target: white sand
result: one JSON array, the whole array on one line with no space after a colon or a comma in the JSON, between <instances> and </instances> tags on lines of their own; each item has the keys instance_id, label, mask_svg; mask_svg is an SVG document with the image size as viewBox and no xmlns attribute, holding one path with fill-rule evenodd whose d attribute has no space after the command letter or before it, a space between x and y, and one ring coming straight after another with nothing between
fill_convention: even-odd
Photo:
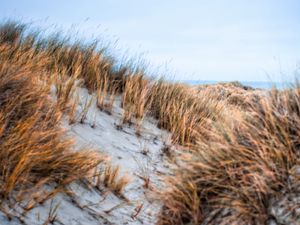
<instances>
[{"instance_id":1,"label":"white sand","mask_svg":"<svg viewBox=\"0 0 300 225\"><path fill-rule=\"evenodd\" d=\"M76 225L113 224L153 224L156 222L157 214L161 206L159 201L153 199L151 192L161 189L161 183L158 175L166 173L168 169L161 151L165 141L170 140L170 134L157 128L154 120L148 118L143 122L142 129L142 135L137 137L134 126L130 127L126 125L121 130L116 128L116 124L119 124L122 114L122 110L120 106L120 98L117 98L114 106L112 115L99 111L94 101L88 112L86 120L83 124L77 123L70 126L66 117L63 125L67 130L67 134L75 138L78 149L82 147L88 147L102 152L110 158L112 164L121 166L121 175L128 174L131 178L131 182L125 189L124 194L128 201L118 197L112 193L107 191L87 190L80 184L72 184L70 188L76 193L76 204L65 194L59 194L51 200L50 200L28 212L25 216L19 216L29 225L36 225L43 224L48 216L51 204L53 209L58 204L57 218L54 224ZM87 98L91 98L86 89L78 88L78 92L80 97L80 103L77 110L79 115ZM9 221L4 214L0 212L0 224L21 224L17 217ZM150 177L150 188L144 188L144 180L139 177ZM135 211L142 207L138 215ZM96 121L95 128L90 127ZM12 215L19 215L16 211ZM84 206L83 209L77 206Z\"/></svg>"}]
</instances>

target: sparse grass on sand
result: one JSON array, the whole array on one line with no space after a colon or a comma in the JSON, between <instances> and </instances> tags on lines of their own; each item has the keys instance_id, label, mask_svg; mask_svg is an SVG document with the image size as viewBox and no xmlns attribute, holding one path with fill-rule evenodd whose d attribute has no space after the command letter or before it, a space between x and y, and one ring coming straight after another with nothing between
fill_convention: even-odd
<instances>
[{"instance_id":1,"label":"sparse grass on sand","mask_svg":"<svg viewBox=\"0 0 300 225\"><path fill-rule=\"evenodd\" d=\"M272 199L284 194L298 191L299 176L298 172L300 137L300 86L296 85L290 89L279 91L275 89L264 93L248 90L238 84L225 85L196 89L186 85L159 80L150 79L140 65L122 65L106 53L105 48L99 47L97 42L87 44L57 35L42 37L39 32L32 32L24 25L8 21L0 26L0 175L0 203L9 202L14 205L16 197L28 196L45 184L55 184L62 187L70 183L84 178L104 160L101 156L91 151L72 151L72 142L65 136L60 124L63 114L68 115L70 124L79 122L84 123L86 114L92 101L87 101L80 118L76 118L75 111L77 101L74 97L74 89L80 82L94 95L99 109L111 114L116 95L122 95L123 119L120 124L136 124L136 135L142 135L141 124L147 115L157 119L159 127L171 132L173 144L188 147L176 155L177 164L173 174L165 177L165 190L158 193L163 205L158 220L158 224L265 224L270 218L270 207ZM120 176L117 168L107 167L102 174L97 174L97 185L102 182L118 194L122 194L129 179ZM54 86L55 98L50 94Z\"/></svg>"},{"instance_id":2,"label":"sparse grass on sand","mask_svg":"<svg viewBox=\"0 0 300 225\"><path fill-rule=\"evenodd\" d=\"M12 208L21 201L33 202L30 207L25 207L24 211L31 209L37 204L45 201L59 192L64 191L69 184L75 181L87 181L92 182L92 173L105 159L99 152L83 149L75 151L73 140L68 137L61 125L63 115L70 115L74 109L73 91L80 78L92 91L95 86L91 86L89 75L94 73L90 67L94 62L94 56L90 56L90 45L85 51L85 55L62 59L66 54L74 53L75 46L68 47L55 39L43 40L32 34L24 34L26 26L12 22L8 22L0 26L0 164L0 209L10 218L7 207ZM110 180L111 184L117 185L117 191L121 191L127 183L114 182L113 176ZM52 188L45 196L37 196L45 188L45 184ZM105 177L110 176L107 172L100 176ZM103 70L100 60L97 65ZM52 93L54 87L55 97ZM78 54L82 51L77 49ZM71 62L66 60L76 60ZM102 184L108 186L110 184Z\"/></svg>"},{"instance_id":3,"label":"sparse grass on sand","mask_svg":"<svg viewBox=\"0 0 300 225\"><path fill-rule=\"evenodd\" d=\"M41 188L45 184L55 183L59 186L67 185L73 181L83 179L89 172L93 168L99 164L103 160L101 156L91 151L72 151L72 141L64 137L64 131L60 126L60 122L62 118L62 112L59 104L51 99L49 95L50 89L49 83L45 82L42 76L48 76L47 72L42 70L44 62L47 62L47 58L42 54L35 55L34 62L30 60L34 53L30 50L18 49L14 46L0 45L0 53L0 131L0 185L1 201L14 199L14 196L22 197L26 194L33 194L35 189Z\"/></svg>"}]
</instances>

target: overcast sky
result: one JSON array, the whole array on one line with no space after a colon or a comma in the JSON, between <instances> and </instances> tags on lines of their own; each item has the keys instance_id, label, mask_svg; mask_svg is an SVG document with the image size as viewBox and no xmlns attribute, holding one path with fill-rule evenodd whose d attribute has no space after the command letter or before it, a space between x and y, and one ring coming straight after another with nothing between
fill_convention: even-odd
<instances>
[{"instance_id":1,"label":"overcast sky","mask_svg":"<svg viewBox=\"0 0 300 225\"><path fill-rule=\"evenodd\" d=\"M0 19L15 18L26 22L32 21L43 26L50 24L56 24L65 28L69 28L73 25L80 30L81 35L87 36L92 34L104 36L108 40L118 39L118 47L125 50L130 49L130 55L146 53L146 59L156 67L161 67L166 64L176 79L211 80L270 81L285 80L293 77L300 61L300 0L205 0L143 0L50 0L0 0Z\"/></svg>"}]
</instances>

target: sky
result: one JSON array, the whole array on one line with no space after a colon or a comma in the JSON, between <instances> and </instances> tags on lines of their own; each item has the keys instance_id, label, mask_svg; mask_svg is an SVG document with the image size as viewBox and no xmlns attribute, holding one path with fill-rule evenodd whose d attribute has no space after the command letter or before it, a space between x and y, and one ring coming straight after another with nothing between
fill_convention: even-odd
<instances>
[{"instance_id":1,"label":"sky","mask_svg":"<svg viewBox=\"0 0 300 225\"><path fill-rule=\"evenodd\" d=\"M66 30L75 29L84 37L99 36L108 41L113 42L117 40L116 48L122 50L132 57L143 56L154 68L167 74L177 80L258 81L286 81L293 78L298 74L300 62L300 0L292 0L173 0L83 0L0 0L0 21L15 19L36 24L43 27L48 27L54 24Z\"/></svg>"}]
</instances>

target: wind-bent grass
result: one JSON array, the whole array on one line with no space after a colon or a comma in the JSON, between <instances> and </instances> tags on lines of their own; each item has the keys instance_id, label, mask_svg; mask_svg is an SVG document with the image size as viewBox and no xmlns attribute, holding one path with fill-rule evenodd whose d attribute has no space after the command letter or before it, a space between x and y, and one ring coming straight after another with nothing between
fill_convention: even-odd
<instances>
[{"instance_id":1,"label":"wind-bent grass","mask_svg":"<svg viewBox=\"0 0 300 225\"><path fill-rule=\"evenodd\" d=\"M0 53L0 147L0 195L2 200L11 198L13 193L36 187L39 188L41 183L56 183L60 185L66 185L73 181L83 179L89 172L93 168L102 162L102 157L96 153L83 151L77 152L71 151L72 147L72 141L63 138L64 131L59 126L62 116L59 104L51 100L49 96L50 87L48 83L44 83L40 76L41 70L40 65L36 65L28 60L28 56L31 52L20 52L17 58L8 58L9 49L5 46L5 51ZM41 57L39 63L43 62Z\"/></svg>"},{"instance_id":2,"label":"wind-bent grass","mask_svg":"<svg viewBox=\"0 0 300 225\"><path fill-rule=\"evenodd\" d=\"M218 117L217 113L220 111L218 102L213 100L205 93L200 96L195 95L188 86L177 84L172 84L162 80L156 81L147 77L142 65L137 65L133 63L122 66L117 66L116 60L105 54L105 48L98 47L98 43L84 44L80 42L71 43L70 38L61 36L57 34L46 38L40 37L39 33L26 32L26 25L10 22L0 26L0 32L4 35L0 39L0 43L13 44L18 49L30 49L33 53L33 57L38 54L44 54L48 56L48 61L45 65L45 70L57 74L55 83L59 100L65 108L71 97L74 85L78 79L82 80L85 87L91 92L96 92L97 96L97 105L99 109L111 114L116 94L122 94L122 107L124 108L123 123L131 123L134 119L136 124L137 134L141 134L141 124L144 117L148 114L154 115L158 120L159 127L169 130L173 133L173 143L188 144L195 142L195 136L193 132L195 124L201 123L205 118Z\"/></svg>"},{"instance_id":3,"label":"wind-bent grass","mask_svg":"<svg viewBox=\"0 0 300 225\"><path fill-rule=\"evenodd\" d=\"M56 39L41 39L37 36L29 34L25 35L26 26L15 23L7 23L0 26L0 209L11 219L6 207L13 208L15 204L25 201L31 203L24 207L25 213L41 202L53 197L57 192L64 192L66 186L74 181L91 180L91 171L98 167L98 165L106 160L103 156L96 152L83 150L79 151L73 151L73 140L68 138L61 126L63 113L74 116L77 104L73 99L74 91L80 79L93 90L96 79L93 74L94 65L102 72L103 68L101 63L105 61L89 48L83 51ZM55 187L44 197L38 195L46 184ZM84 108L79 120L84 121L89 103ZM127 183L117 186L120 191ZM71 54L75 54L73 58Z\"/></svg>"},{"instance_id":4,"label":"wind-bent grass","mask_svg":"<svg viewBox=\"0 0 300 225\"><path fill-rule=\"evenodd\" d=\"M161 196L164 198L164 205L160 218L159 224L265 224L270 217L270 210L272 198L292 192L297 192L297 186L299 182L299 176L292 175L299 163L300 111L300 87L298 86L292 89L283 91L272 90L267 97L257 102L252 102L250 112L243 113L239 111L233 112L227 122L211 122L212 126L204 128L198 142L193 146L193 150L178 169L175 177L169 178L169 190ZM291 176L295 177L291 184Z\"/></svg>"},{"instance_id":5,"label":"wind-bent grass","mask_svg":"<svg viewBox=\"0 0 300 225\"><path fill-rule=\"evenodd\" d=\"M152 93L153 102L151 108L151 112L153 113L154 117L158 119L158 126L172 132L174 142L184 145L194 143L197 137L195 134L196 126L200 127L201 124L208 118L214 119L218 118L223 106L222 102L216 101L207 93L203 93L202 95L198 95L187 86L182 84L172 84L162 81L158 81L153 87Z\"/></svg>"},{"instance_id":6,"label":"wind-bent grass","mask_svg":"<svg viewBox=\"0 0 300 225\"><path fill-rule=\"evenodd\" d=\"M207 92L205 92L198 94L190 89L192 88L182 84L172 84L162 80L157 81L148 79L142 74L136 74L126 77L125 86L122 101L122 107L124 108L123 123L132 123L134 117L139 128L142 120L147 114L155 117L158 121L158 126L171 132L173 138L173 142L184 145L188 145L196 141L195 129L208 118L216 119L222 110L223 104L219 101L215 101L211 94Z\"/></svg>"},{"instance_id":7,"label":"wind-bent grass","mask_svg":"<svg viewBox=\"0 0 300 225\"><path fill-rule=\"evenodd\" d=\"M27 26L10 22L0 26L0 190L0 200L13 199L11 194L28 192L40 188L43 184L54 183L62 186L84 177L101 162L102 158L91 152L73 152L70 140L64 139L64 132L59 126L63 112L70 116L70 123L76 123L76 113L77 101L73 99L75 86L81 82L95 96L98 108L111 114L115 96L120 94L124 111L123 123L136 123L137 134L141 135L141 124L146 115L150 115L157 119L159 127L171 131L173 143L188 146L188 150L177 156L178 168L174 171L175 176L168 176L166 191L160 196L164 203L158 224L265 224L270 216L269 208L273 197L297 190L300 176L295 172L299 163L300 129L300 85L284 91L271 90L267 95L261 93L250 95L233 92L244 87L208 89L195 90L189 86L148 78L144 71L133 66L117 66L116 60L106 55L104 48L99 48L97 42L90 44L79 42L72 43L69 39L58 35L42 38L38 33L26 32ZM121 195L128 181L124 176L118 180L118 169L109 166L102 175L98 176L97 185L101 182ZM92 100L86 102L78 121L84 122ZM54 85L56 92L56 99L52 99L49 94Z\"/></svg>"}]
</instances>

